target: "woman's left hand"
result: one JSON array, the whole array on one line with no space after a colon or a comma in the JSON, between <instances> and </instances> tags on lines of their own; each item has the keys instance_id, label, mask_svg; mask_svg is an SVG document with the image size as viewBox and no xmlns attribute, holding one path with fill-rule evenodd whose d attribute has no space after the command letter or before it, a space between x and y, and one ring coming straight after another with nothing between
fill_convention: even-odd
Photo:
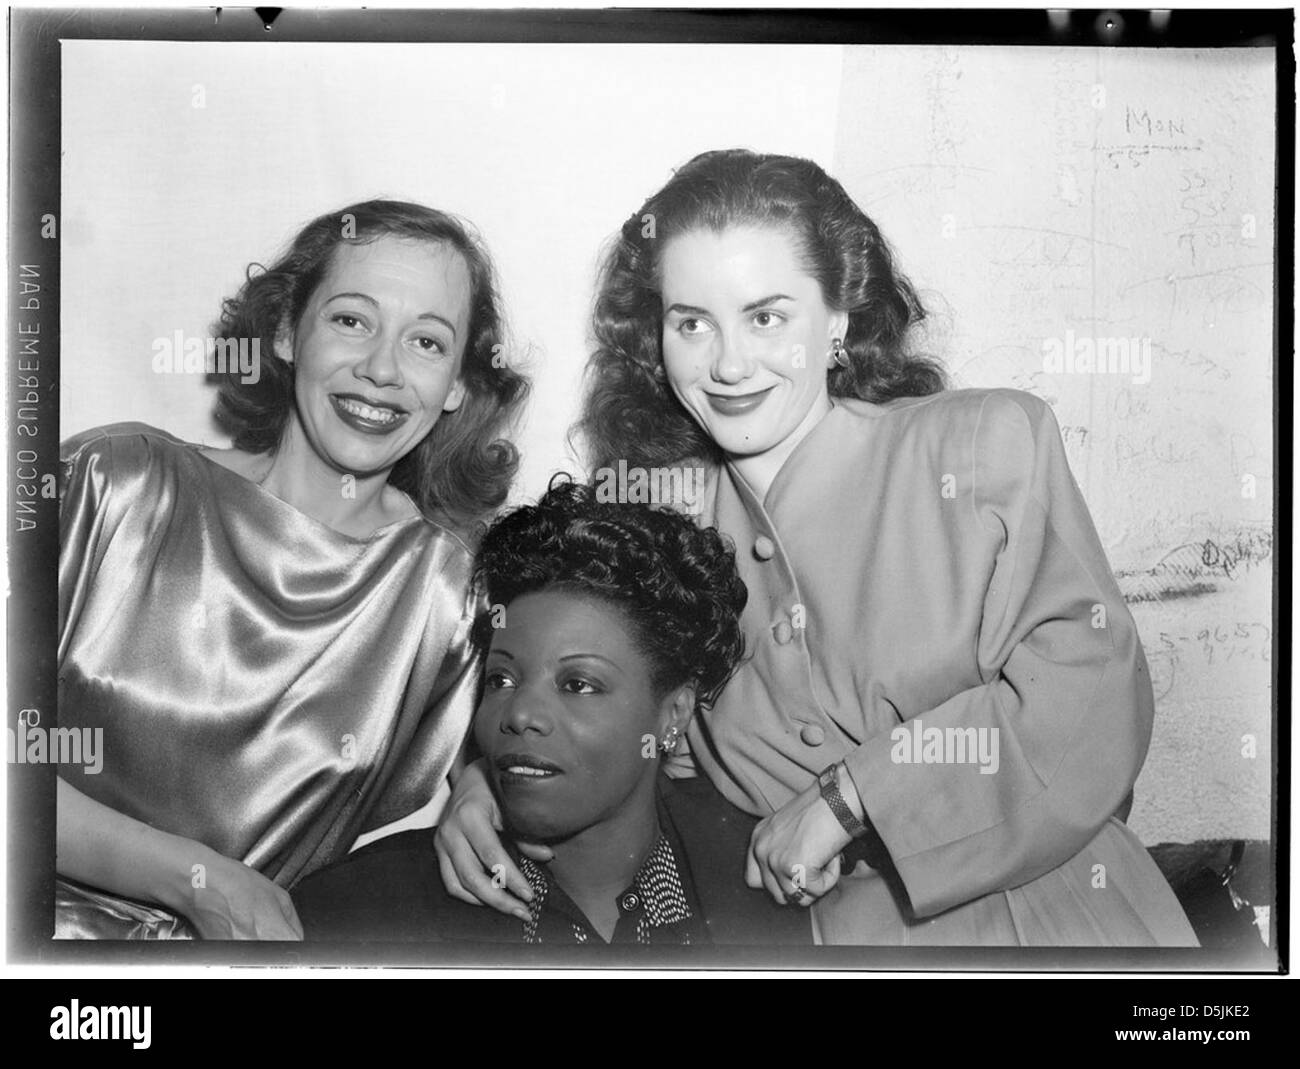
<instances>
[{"instance_id":1,"label":"woman's left hand","mask_svg":"<svg viewBox=\"0 0 1300 1069\"><path fill-rule=\"evenodd\" d=\"M834 886L840 875L840 851L852 840L821 796L818 784L814 783L777 812L761 821L752 833L746 869L746 882L752 888L765 888L779 904L810 905Z\"/></svg>"}]
</instances>

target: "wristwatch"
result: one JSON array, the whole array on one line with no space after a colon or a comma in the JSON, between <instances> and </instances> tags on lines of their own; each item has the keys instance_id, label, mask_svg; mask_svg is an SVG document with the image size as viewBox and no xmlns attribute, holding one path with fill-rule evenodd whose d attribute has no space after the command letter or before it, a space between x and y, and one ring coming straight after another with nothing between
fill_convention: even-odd
<instances>
[{"instance_id":1,"label":"wristwatch","mask_svg":"<svg viewBox=\"0 0 1300 1069\"><path fill-rule=\"evenodd\" d=\"M820 793L844 829L852 838L857 839L867 834L869 829L854 813L844 798L838 786L838 774L839 762L829 766L821 772L818 778Z\"/></svg>"}]
</instances>

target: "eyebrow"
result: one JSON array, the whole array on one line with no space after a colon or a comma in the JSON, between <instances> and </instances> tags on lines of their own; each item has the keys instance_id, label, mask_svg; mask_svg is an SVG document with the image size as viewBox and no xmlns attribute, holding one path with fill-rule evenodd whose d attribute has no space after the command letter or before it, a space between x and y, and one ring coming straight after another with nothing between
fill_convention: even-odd
<instances>
[{"instance_id":1,"label":"eyebrow","mask_svg":"<svg viewBox=\"0 0 1300 1069\"><path fill-rule=\"evenodd\" d=\"M793 301L794 299L788 295L777 293L750 302L742 308L742 312L751 312L782 301ZM676 303L665 310L664 316L675 313L690 315L709 315L708 311L703 308Z\"/></svg>"},{"instance_id":2,"label":"eyebrow","mask_svg":"<svg viewBox=\"0 0 1300 1069\"><path fill-rule=\"evenodd\" d=\"M374 298L367 294L356 292L344 292L335 294L328 298L325 303L344 298L350 298L360 300L378 309L379 305ZM421 320L434 320L444 325L451 333L454 341L457 334L455 326L444 316L431 312L420 313L417 318Z\"/></svg>"},{"instance_id":3,"label":"eyebrow","mask_svg":"<svg viewBox=\"0 0 1300 1069\"><path fill-rule=\"evenodd\" d=\"M564 656L559 659L561 663L577 660L588 660L593 659L598 660L608 665L621 673L623 669L612 660L595 653L580 653Z\"/></svg>"},{"instance_id":4,"label":"eyebrow","mask_svg":"<svg viewBox=\"0 0 1300 1069\"><path fill-rule=\"evenodd\" d=\"M578 660L588 660L593 659L601 661L622 674L623 669L613 661L595 653L576 653L559 658L560 663ZM518 659L507 649L492 646L487 655L505 658L512 661Z\"/></svg>"}]
</instances>

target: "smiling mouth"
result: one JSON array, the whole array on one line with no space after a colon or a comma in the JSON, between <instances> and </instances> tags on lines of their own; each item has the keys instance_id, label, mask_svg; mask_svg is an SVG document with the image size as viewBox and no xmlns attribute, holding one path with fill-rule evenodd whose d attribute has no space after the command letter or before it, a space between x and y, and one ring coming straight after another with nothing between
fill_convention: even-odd
<instances>
[{"instance_id":1,"label":"smiling mouth","mask_svg":"<svg viewBox=\"0 0 1300 1069\"><path fill-rule=\"evenodd\" d=\"M735 396L714 394L706 392L706 397L711 408L722 415L739 415L748 413L760 406L776 386L772 386L763 390Z\"/></svg>"},{"instance_id":2,"label":"smiling mouth","mask_svg":"<svg viewBox=\"0 0 1300 1069\"><path fill-rule=\"evenodd\" d=\"M356 395L346 394L331 394L330 399L336 413L342 421L362 433L380 435L389 433L405 422L409 415L405 410L398 407L384 404L373 404Z\"/></svg>"},{"instance_id":3,"label":"smiling mouth","mask_svg":"<svg viewBox=\"0 0 1300 1069\"><path fill-rule=\"evenodd\" d=\"M542 782L563 775L562 769L552 763L532 755L522 754L508 754L496 759L495 765L503 783L517 784Z\"/></svg>"}]
</instances>

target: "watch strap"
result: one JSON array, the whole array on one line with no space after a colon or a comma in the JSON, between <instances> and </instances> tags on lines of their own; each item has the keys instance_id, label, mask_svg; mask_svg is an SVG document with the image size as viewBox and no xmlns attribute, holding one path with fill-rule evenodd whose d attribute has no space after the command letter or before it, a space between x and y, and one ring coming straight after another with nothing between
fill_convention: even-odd
<instances>
[{"instance_id":1,"label":"watch strap","mask_svg":"<svg viewBox=\"0 0 1300 1069\"><path fill-rule=\"evenodd\" d=\"M843 828L852 838L857 839L867 834L869 829L854 813L842 795L838 783L838 772L839 764L835 763L823 770L818 777L820 793Z\"/></svg>"}]
</instances>

